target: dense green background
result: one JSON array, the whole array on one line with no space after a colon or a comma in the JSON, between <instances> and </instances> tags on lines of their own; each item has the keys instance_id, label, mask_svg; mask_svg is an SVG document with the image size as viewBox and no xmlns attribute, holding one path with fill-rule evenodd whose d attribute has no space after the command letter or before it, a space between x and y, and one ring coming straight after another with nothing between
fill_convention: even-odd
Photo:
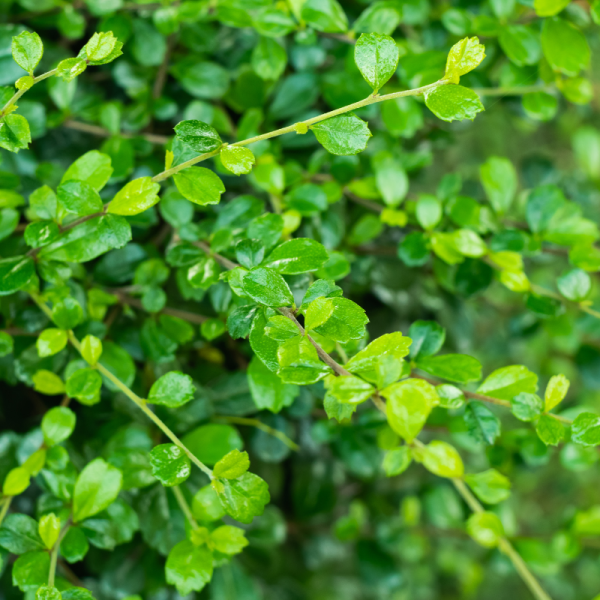
<instances>
[{"instance_id":1,"label":"dense green background","mask_svg":"<svg viewBox=\"0 0 600 600\"><path fill-rule=\"evenodd\" d=\"M549 64L553 51L571 51L573 42L554 39L542 50L541 30L552 17L539 17L531 0L340 2L348 23L335 11L307 26L297 24L302 1L233 0L166 2L162 5L106 0L65 3L55 0L0 0L0 86L10 86L25 74L11 58L11 38L25 29L38 32L46 46L38 75L77 53L95 31L112 31L124 44L123 55L106 66L90 67L70 84L54 78L33 87L18 104L18 112L29 119L33 142L16 155L0 149L0 208L6 208L16 192L26 201L41 184L56 188L69 165L87 151L98 150L111 156L114 173L100 195L105 203L131 179L156 175L165 168L165 147L173 149L176 165L197 154L173 138L173 127L182 120L198 119L215 127L224 141L242 140L363 99L372 91L354 64L354 39L362 32L389 33L400 47L400 65L382 94L428 84L442 77L448 51L461 37L478 35L488 58L460 84L480 91L485 110L472 121L442 122L418 99L375 104L357 112L374 134L364 153L336 158L321 147L313 134L290 134L250 146L258 161L251 175L234 176L215 159L203 164L217 172L227 188L218 206L195 206L182 199L171 180L163 184L160 204L130 219L134 240L89 262L73 265L67 291L87 309L77 333L101 336L133 389L143 397L157 377L177 369L193 377L197 387L194 400L178 410L158 406L156 412L181 437L206 423L230 423L218 433L215 447L243 446L250 453L251 470L269 483L271 503L246 529L250 546L218 570L199 598L218 600L432 599L436 598L523 599L532 597L503 554L478 546L464 531L469 511L450 483L414 464L399 477L386 478L381 466L385 451L398 441L371 403L362 404L350 422L329 419L323 408L323 383L300 388L294 401L278 413L258 409L245 373L253 354L248 341L200 329L201 315L224 321L239 302L223 280L206 290L190 288L181 269L164 262L175 231L185 240L207 240L224 222L237 239L247 236L248 217L228 218L227 208L243 193L260 199L257 212L301 209L287 215L288 235L320 240L332 257L316 277L334 280L368 314L368 339L409 328L416 320L436 321L447 331L442 353L470 354L482 362L484 378L497 368L520 364L539 375L540 397L550 376L562 373L572 382L562 412L568 418L600 410L600 320L573 302L544 296L543 289L558 295L557 278L574 267L585 269L592 287L586 298L597 303L599 259L592 247L600 213L600 138L597 95L598 7L572 1L558 16L586 36L592 61L575 51L575 73ZM553 599L588 600L600 593L600 509L597 449L566 442L546 448L530 423L520 422L506 408L494 407L502 432L487 443L467 428L463 409L434 409L420 438L445 440L457 447L470 474L494 467L512 481L511 498L491 508L501 517L506 533ZM128 484L120 497L133 511L106 535L116 545L113 551L92 546L84 561L57 570L59 579L89 588L99 600L137 595L149 600L179 597L164 579L165 555L185 536L183 516L173 495L153 478L148 462L149 449L167 440L125 396L104 385L101 402L90 407L71 401L78 425L65 446L77 471L99 456L125 471ZM41 416L63 398L34 392L32 377L40 367L60 374L78 356L68 349L41 361L35 347L36 335L50 323L24 292L0 298L0 327L14 336L14 351L0 358L0 480L41 445ZM472 257L454 265L427 251L412 265L398 249L408 234L424 230L415 210L422 193L437 196L446 211L435 231L476 230L493 250L517 252L539 294L510 291L499 280L499 268ZM584 240L577 219L562 240L532 232L526 208L532 189L555 184L591 224ZM512 162L518 185L504 214L494 214L481 181L480 168L493 155ZM12 511L39 517L54 505L42 474L12 504ZM0 221L0 258L27 253L22 231L30 216L23 205L17 230ZM164 289L168 308L183 311L194 327L175 344L157 315L164 301L156 288ZM16 599L24 594L11 583L11 555L4 551L0 596ZM286 434L300 446L297 452L272 435L238 418L255 419ZM306 194L316 209L294 201L293 191L306 182L321 187ZM92 288L116 292L115 303L104 308L88 295ZM300 299L314 274L285 277ZM189 498L208 480L194 469L184 487ZM385 207L404 212L392 214L407 226L383 225L379 215ZM354 354L367 339L344 345L345 354ZM276 61L274 43L285 49L287 61ZM233 239L219 250L234 260ZM568 252L580 242L585 262ZM148 266L151 291L144 284L143 264ZM135 363L130 365L117 354L123 348Z\"/></svg>"}]
</instances>

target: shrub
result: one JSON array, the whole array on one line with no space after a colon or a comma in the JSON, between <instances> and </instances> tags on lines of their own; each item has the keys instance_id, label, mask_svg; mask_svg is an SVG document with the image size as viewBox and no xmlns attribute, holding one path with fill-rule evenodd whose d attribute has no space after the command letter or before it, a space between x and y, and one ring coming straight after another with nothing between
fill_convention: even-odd
<instances>
[{"instance_id":1,"label":"shrub","mask_svg":"<svg viewBox=\"0 0 600 600\"><path fill-rule=\"evenodd\" d=\"M172 598L197 593L212 600L275 598L590 598L600 587L594 536L600 534L596 446L600 444L597 284L600 133L594 128L593 83L587 76L600 6L559 0L463 2L457 7L420 0L355 2L333 0L133 2L90 0L80 3L22 0L4 6L0 87L0 373L5 430L0 437L2 595L49 600Z\"/></svg>"}]
</instances>

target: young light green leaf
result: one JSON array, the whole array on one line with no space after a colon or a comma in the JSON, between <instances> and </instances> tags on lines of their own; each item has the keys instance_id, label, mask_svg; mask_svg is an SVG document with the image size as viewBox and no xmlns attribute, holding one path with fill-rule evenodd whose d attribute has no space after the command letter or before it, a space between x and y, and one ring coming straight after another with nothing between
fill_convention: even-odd
<instances>
[{"instance_id":1,"label":"young light green leaf","mask_svg":"<svg viewBox=\"0 0 600 600\"><path fill-rule=\"evenodd\" d=\"M235 527L228 525L224 525L212 531L210 535L210 545L218 552L231 556L239 553L248 545L248 541L245 537L244 532L241 528Z\"/></svg>"},{"instance_id":2,"label":"young light green leaf","mask_svg":"<svg viewBox=\"0 0 600 600\"><path fill-rule=\"evenodd\" d=\"M93 150L84 154L73 163L69 167L61 179L61 183L73 180L81 181L86 183L98 192L104 187L112 175L113 171L111 157L106 154Z\"/></svg>"},{"instance_id":3,"label":"young light green leaf","mask_svg":"<svg viewBox=\"0 0 600 600\"><path fill-rule=\"evenodd\" d=\"M66 82L70 82L86 70L87 64L85 60L81 58L76 57L74 58L64 59L57 65L57 75L62 78Z\"/></svg>"},{"instance_id":4,"label":"young light green leaf","mask_svg":"<svg viewBox=\"0 0 600 600\"><path fill-rule=\"evenodd\" d=\"M213 470L214 476L218 478L235 479L241 476L249 469L250 463L247 452L241 452L237 449L234 449L216 463Z\"/></svg>"},{"instance_id":5,"label":"young light green leaf","mask_svg":"<svg viewBox=\"0 0 600 600\"><path fill-rule=\"evenodd\" d=\"M307 308L305 312L305 330L310 331L326 322L332 315L334 311L334 304L330 298L320 297L314 300Z\"/></svg>"},{"instance_id":6,"label":"young light green leaf","mask_svg":"<svg viewBox=\"0 0 600 600\"><path fill-rule=\"evenodd\" d=\"M344 114L333 117L310 126L317 139L326 150L332 154L344 156L354 155L359 153L366 149L369 138L372 136L367 124L358 117L352 111Z\"/></svg>"},{"instance_id":7,"label":"young light green leaf","mask_svg":"<svg viewBox=\"0 0 600 600\"><path fill-rule=\"evenodd\" d=\"M482 367L478 360L470 356L461 354L446 354L448 355L431 356L427 356L417 359L416 364L419 368L437 377L451 381L461 383L466 383L480 380Z\"/></svg>"},{"instance_id":8,"label":"young light green leaf","mask_svg":"<svg viewBox=\"0 0 600 600\"><path fill-rule=\"evenodd\" d=\"M102 341L98 338L92 335L88 335L81 341L81 352L82 356L90 366L94 366L98 361L102 354Z\"/></svg>"},{"instance_id":9,"label":"young light green leaf","mask_svg":"<svg viewBox=\"0 0 600 600\"><path fill-rule=\"evenodd\" d=\"M467 521L467 533L479 544L487 548L493 548L497 546L504 535L504 529L501 521L494 513L488 512L479 512L471 515Z\"/></svg>"},{"instance_id":10,"label":"young light green leaf","mask_svg":"<svg viewBox=\"0 0 600 600\"><path fill-rule=\"evenodd\" d=\"M488 504L495 504L506 500L510 495L511 484L509 479L500 473L495 469L490 469L476 474L469 474L465 476L465 480L479 499Z\"/></svg>"},{"instance_id":11,"label":"young light green leaf","mask_svg":"<svg viewBox=\"0 0 600 600\"><path fill-rule=\"evenodd\" d=\"M577 75L583 69L588 67L590 60L590 49L584 34L572 23L558 17L553 17L544 20L542 30L542 46L545 57L552 68L556 71L572 77Z\"/></svg>"},{"instance_id":12,"label":"young light green leaf","mask_svg":"<svg viewBox=\"0 0 600 600\"><path fill-rule=\"evenodd\" d=\"M190 459L180 447L174 444L163 444L153 448L150 454L150 465L152 469L152 474L166 487L178 485L187 480L191 473L191 466Z\"/></svg>"},{"instance_id":13,"label":"young light green leaf","mask_svg":"<svg viewBox=\"0 0 600 600\"><path fill-rule=\"evenodd\" d=\"M376 390L372 385L360 378L355 376L342 376L338 377L331 375L325 381L325 386L329 393L338 401L342 403L359 404L369 399Z\"/></svg>"},{"instance_id":14,"label":"young light green leaf","mask_svg":"<svg viewBox=\"0 0 600 600\"><path fill-rule=\"evenodd\" d=\"M464 472L464 466L461 458L458 452L454 447L447 443L439 440L434 440L427 445L424 449L419 450L418 457L426 469L438 476L447 478L462 477Z\"/></svg>"},{"instance_id":15,"label":"young light green leaf","mask_svg":"<svg viewBox=\"0 0 600 600\"><path fill-rule=\"evenodd\" d=\"M39 534L47 549L52 549L57 541L60 533L61 525L60 519L52 512L41 517L39 523Z\"/></svg>"},{"instance_id":16,"label":"young light green leaf","mask_svg":"<svg viewBox=\"0 0 600 600\"><path fill-rule=\"evenodd\" d=\"M0 147L17 154L22 149L27 149L28 145L31 141L31 134L29 124L26 118L19 114L13 114L11 113L0 119Z\"/></svg>"},{"instance_id":17,"label":"young light green leaf","mask_svg":"<svg viewBox=\"0 0 600 600\"><path fill-rule=\"evenodd\" d=\"M102 458L97 458L88 464L79 475L76 481L73 496L73 521L77 523L100 512L109 506L117 497L122 485L122 474L120 470L107 463Z\"/></svg>"},{"instance_id":18,"label":"young light green leaf","mask_svg":"<svg viewBox=\"0 0 600 600\"><path fill-rule=\"evenodd\" d=\"M221 179L212 171L206 168L200 167L190 167L174 175L174 180L178 190L185 198L196 204L201 205L218 204L221 198L221 194L225 191L225 187Z\"/></svg>"},{"instance_id":19,"label":"young light green leaf","mask_svg":"<svg viewBox=\"0 0 600 600\"><path fill-rule=\"evenodd\" d=\"M59 406L50 409L44 416L42 420L41 427L44 437L45 442L49 447L60 443L68 438L74 430L76 422L76 417L74 412L67 407Z\"/></svg>"},{"instance_id":20,"label":"young light green leaf","mask_svg":"<svg viewBox=\"0 0 600 600\"><path fill-rule=\"evenodd\" d=\"M34 32L24 31L17 36L13 37L11 47L13 59L23 69L31 75L39 63L43 55L43 44L39 35Z\"/></svg>"},{"instance_id":21,"label":"young light green leaf","mask_svg":"<svg viewBox=\"0 0 600 600\"><path fill-rule=\"evenodd\" d=\"M461 390L450 384L442 384L436 386L436 391L439 397L439 406L449 409L454 409L459 408L464 405L465 401L464 393Z\"/></svg>"},{"instance_id":22,"label":"young light green leaf","mask_svg":"<svg viewBox=\"0 0 600 600\"><path fill-rule=\"evenodd\" d=\"M301 17L304 22L316 30L329 33L344 32L348 30L348 20L342 7L337 0L307 0L302 5Z\"/></svg>"},{"instance_id":23,"label":"young light green leaf","mask_svg":"<svg viewBox=\"0 0 600 600\"><path fill-rule=\"evenodd\" d=\"M453 84L446 84L434 88L426 93L425 98L427 107L439 118L445 121L450 122L456 120L462 121L466 119L473 120L478 112L482 112L484 108L477 94L471 90L462 86Z\"/></svg>"},{"instance_id":24,"label":"young light green leaf","mask_svg":"<svg viewBox=\"0 0 600 600\"><path fill-rule=\"evenodd\" d=\"M336 297L331 299L334 309L332 315L321 325L317 326L314 330L321 335L341 343L346 343L351 340L361 339L365 333L365 326L369 321L364 310L354 302L345 298Z\"/></svg>"},{"instance_id":25,"label":"young light green leaf","mask_svg":"<svg viewBox=\"0 0 600 600\"><path fill-rule=\"evenodd\" d=\"M219 497L223 506L228 514L237 521L248 524L252 522L253 518L262 514L265 506L270 501L270 496L266 482L255 474L247 472L236 479L232 480L213 480L212 485Z\"/></svg>"},{"instance_id":26,"label":"young light green leaf","mask_svg":"<svg viewBox=\"0 0 600 600\"><path fill-rule=\"evenodd\" d=\"M61 378L53 372L43 369L38 371L33 375L32 380L34 385L34 389L39 392L48 395L57 395L65 392L65 386Z\"/></svg>"},{"instance_id":27,"label":"young light green leaf","mask_svg":"<svg viewBox=\"0 0 600 600\"><path fill-rule=\"evenodd\" d=\"M126 184L115 196L108 206L107 212L115 215L132 216L143 212L160 201L158 194L161 185L152 181L151 177L146 176L136 179Z\"/></svg>"},{"instance_id":28,"label":"young light green leaf","mask_svg":"<svg viewBox=\"0 0 600 600\"><path fill-rule=\"evenodd\" d=\"M580 269L572 269L557 279L557 286L561 294L566 298L575 302L580 302L586 299L591 291L592 283L591 278L588 273Z\"/></svg>"},{"instance_id":29,"label":"young light green leaf","mask_svg":"<svg viewBox=\"0 0 600 600\"><path fill-rule=\"evenodd\" d=\"M571 0L534 0L534 8L538 16L543 17L550 17L554 16L560 12L569 5Z\"/></svg>"},{"instance_id":30,"label":"young light green leaf","mask_svg":"<svg viewBox=\"0 0 600 600\"><path fill-rule=\"evenodd\" d=\"M148 397L147 402L154 404L158 404L172 408L176 408L185 404L193 399L195 390L192 378L187 375L177 371L172 371L162 376L152 385Z\"/></svg>"},{"instance_id":31,"label":"young light green leaf","mask_svg":"<svg viewBox=\"0 0 600 600\"><path fill-rule=\"evenodd\" d=\"M114 51L118 41L112 32L95 32L85 46L85 54L91 63L102 61L108 58Z\"/></svg>"},{"instance_id":32,"label":"young light green leaf","mask_svg":"<svg viewBox=\"0 0 600 600\"><path fill-rule=\"evenodd\" d=\"M360 36L355 45L354 56L356 64L364 78L374 90L376 94L392 76L395 72L398 64L399 56L399 50L394 40L389 36L376 33L367 33Z\"/></svg>"},{"instance_id":33,"label":"young light green leaf","mask_svg":"<svg viewBox=\"0 0 600 600\"><path fill-rule=\"evenodd\" d=\"M577 416L572 425L571 432L572 432L571 439L578 444L590 447L600 445L600 417L594 413L584 412Z\"/></svg>"},{"instance_id":34,"label":"young light green leaf","mask_svg":"<svg viewBox=\"0 0 600 600\"><path fill-rule=\"evenodd\" d=\"M486 395L505 400L510 400L517 394L521 392L525 392L533 394L537 391L537 385L538 377L522 365L514 365L499 369L490 374L479 387L477 392Z\"/></svg>"},{"instance_id":35,"label":"young light green leaf","mask_svg":"<svg viewBox=\"0 0 600 600\"><path fill-rule=\"evenodd\" d=\"M426 381L419 379L408 379L395 383L380 392L387 400L387 418L391 428L408 443L412 442L422 429L433 407L437 405L439 401L435 388Z\"/></svg>"},{"instance_id":36,"label":"young light green leaf","mask_svg":"<svg viewBox=\"0 0 600 600\"><path fill-rule=\"evenodd\" d=\"M521 421L531 421L538 416L544 411L544 403L538 395L533 393L521 392L513 397L511 400L511 409L513 414Z\"/></svg>"},{"instance_id":37,"label":"young light green leaf","mask_svg":"<svg viewBox=\"0 0 600 600\"><path fill-rule=\"evenodd\" d=\"M412 457L411 448L405 445L398 448L395 448L387 452L384 457L382 465L384 471L387 477L391 477L399 475L405 471L411 465Z\"/></svg>"},{"instance_id":38,"label":"young light green leaf","mask_svg":"<svg viewBox=\"0 0 600 600\"><path fill-rule=\"evenodd\" d=\"M66 392L69 397L75 398L84 405L93 405L99 402L100 398L100 391L102 384L102 377L96 370L89 368L83 368L77 370L70 375L66 382Z\"/></svg>"},{"instance_id":39,"label":"young light green leaf","mask_svg":"<svg viewBox=\"0 0 600 600\"><path fill-rule=\"evenodd\" d=\"M67 332L63 330L55 328L50 328L41 332L36 342L36 347L40 357L45 357L54 355L64 349L68 341Z\"/></svg>"},{"instance_id":40,"label":"young light green leaf","mask_svg":"<svg viewBox=\"0 0 600 600\"><path fill-rule=\"evenodd\" d=\"M539 419L536 425L536 432L544 444L556 446L564 439L564 427L562 423L550 415L542 415Z\"/></svg>"},{"instance_id":41,"label":"young light green leaf","mask_svg":"<svg viewBox=\"0 0 600 600\"><path fill-rule=\"evenodd\" d=\"M9 471L4 480L2 490L3 496L15 496L20 494L28 488L30 483L30 474L28 470L23 467L15 467Z\"/></svg>"},{"instance_id":42,"label":"young light green leaf","mask_svg":"<svg viewBox=\"0 0 600 600\"><path fill-rule=\"evenodd\" d=\"M174 585L181 596L186 596L193 591L200 592L212 578L213 568L213 559L212 554L206 547L196 546L188 540L183 540L174 546L168 554L165 570L167 583Z\"/></svg>"},{"instance_id":43,"label":"young light green leaf","mask_svg":"<svg viewBox=\"0 0 600 600\"><path fill-rule=\"evenodd\" d=\"M476 37L469 38L467 37L456 43L451 49L448 55L446 65L445 78L457 85L461 76L473 70L482 62L485 57L485 47L479 43L479 39Z\"/></svg>"},{"instance_id":44,"label":"young light green leaf","mask_svg":"<svg viewBox=\"0 0 600 600\"><path fill-rule=\"evenodd\" d=\"M246 174L250 173L255 162L255 157L250 149L240 146L228 145L221 150L220 155L221 160L226 169L227 169L236 175Z\"/></svg>"},{"instance_id":45,"label":"young light green leaf","mask_svg":"<svg viewBox=\"0 0 600 600\"><path fill-rule=\"evenodd\" d=\"M563 374L551 377L550 381L549 381L545 391L545 406L544 408L546 412L550 411L560 403L565 397L569 388L570 382Z\"/></svg>"}]
</instances>

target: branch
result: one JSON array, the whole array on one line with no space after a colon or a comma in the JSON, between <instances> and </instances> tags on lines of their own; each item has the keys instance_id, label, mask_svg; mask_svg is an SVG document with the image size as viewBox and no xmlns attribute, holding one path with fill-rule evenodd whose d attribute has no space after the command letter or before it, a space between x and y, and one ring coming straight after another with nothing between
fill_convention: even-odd
<instances>
[{"instance_id":1,"label":"branch","mask_svg":"<svg viewBox=\"0 0 600 600\"><path fill-rule=\"evenodd\" d=\"M102 137L111 137L115 135L108 130L98 126L67 119L62 125L67 128ZM163 145L169 142L170 137L147 133L138 134L125 132L120 132L118 135L123 138L130 139L137 137L143 138L149 142L154 144Z\"/></svg>"}]
</instances>

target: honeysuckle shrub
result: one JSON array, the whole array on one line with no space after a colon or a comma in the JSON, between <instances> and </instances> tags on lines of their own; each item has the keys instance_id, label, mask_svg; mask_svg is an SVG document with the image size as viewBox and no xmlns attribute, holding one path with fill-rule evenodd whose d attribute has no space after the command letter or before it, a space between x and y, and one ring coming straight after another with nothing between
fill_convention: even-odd
<instances>
[{"instance_id":1,"label":"honeysuckle shrub","mask_svg":"<svg viewBox=\"0 0 600 600\"><path fill-rule=\"evenodd\" d=\"M599 46L600 2L549 0L428 1L220 0L149 3L118 0L5 0L0 5L0 387L2 430L0 434L0 597L45 600L199 599L216 600L426 599L445 598L568 600L600 598L598 446L600 442L600 305L598 296L600 151L594 59Z\"/></svg>"}]
</instances>

